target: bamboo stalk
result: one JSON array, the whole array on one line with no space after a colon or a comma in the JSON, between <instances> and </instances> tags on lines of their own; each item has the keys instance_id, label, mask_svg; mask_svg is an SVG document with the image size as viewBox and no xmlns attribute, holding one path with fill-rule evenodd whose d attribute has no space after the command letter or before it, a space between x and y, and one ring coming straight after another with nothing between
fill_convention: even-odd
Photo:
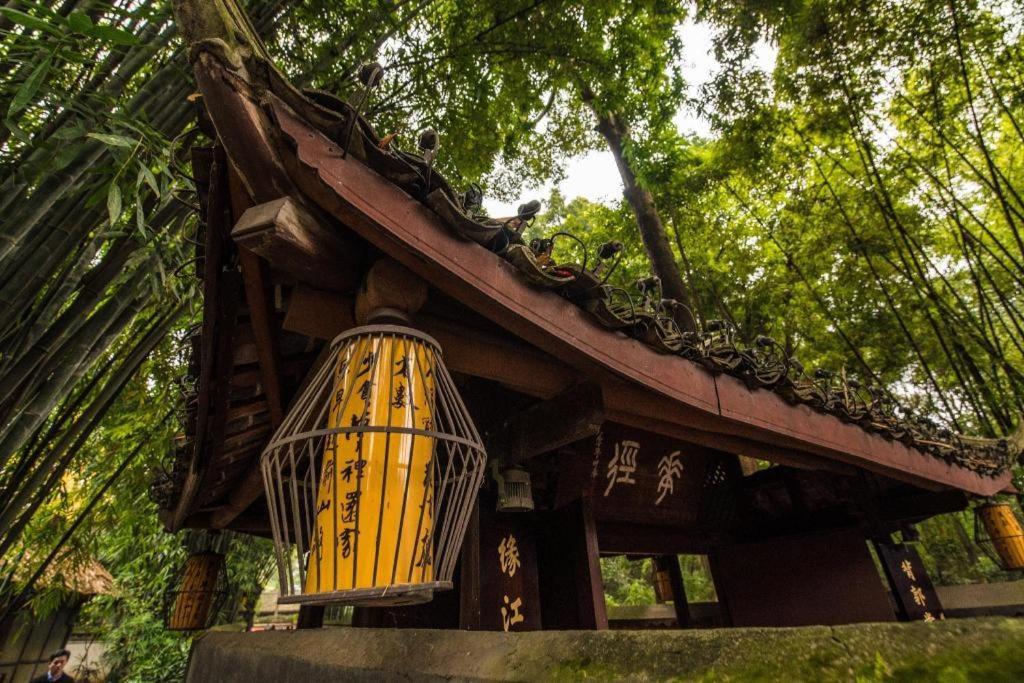
<instances>
[{"instance_id":1,"label":"bamboo stalk","mask_svg":"<svg viewBox=\"0 0 1024 683\"><path fill-rule=\"evenodd\" d=\"M87 439L152 350L157 345L183 310L180 305L156 321L139 343L135 345L90 404L88 409L81 414L72 428L67 431L53 447L45 461L51 465L38 467L35 476L21 486L17 499L8 503L0 514L0 530L7 530L0 541L0 557L4 556L51 488L43 483L55 484L63 474L71 460L81 449Z\"/></svg>"}]
</instances>

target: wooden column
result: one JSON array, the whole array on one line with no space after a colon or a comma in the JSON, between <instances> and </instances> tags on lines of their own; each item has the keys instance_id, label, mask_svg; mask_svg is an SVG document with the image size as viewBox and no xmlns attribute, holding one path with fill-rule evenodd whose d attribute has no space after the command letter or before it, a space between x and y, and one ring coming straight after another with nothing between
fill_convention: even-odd
<instances>
[{"instance_id":1,"label":"wooden column","mask_svg":"<svg viewBox=\"0 0 1024 683\"><path fill-rule=\"evenodd\" d=\"M323 626L325 607L312 605L302 605L299 610L296 625L296 629L317 629Z\"/></svg>"},{"instance_id":2,"label":"wooden column","mask_svg":"<svg viewBox=\"0 0 1024 683\"><path fill-rule=\"evenodd\" d=\"M726 626L780 626L833 625L859 622L894 621L894 614L863 535L858 529L719 546L710 555L713 575Z\"/></svg>"},{"instance_id":3,"label":"wooden column","mask_svg":"<svg viewBox=\"0 0 1024 683\"><path fill-rule=\"evenodd\" d=\"M465 539L460 558L459 588L460 592L459 627L468 630L515 631L539 630L542 624L540 595L538 585L538 560L535 515L528 513L499 513L495 511L496 499L492 492L482 491Z\"/></svg>"},{"instance_id":4,"label":"wooden column","mask_svg":"<svg viewBox=\"0 0 1024 683\"><path fill-rule=\"evenodd\" d=\"M540 526L544 532L539 544L539 573L543 628L548 629L608 629L608 622L599 559L599 552L592 503L589 497L584 497L546 515Z\"/></svg>"},{"instance_id":5,"label":"wooden column","mask_svg":"<svg viewBox=\"0 0 1024 683\"><path fill-rule=\"evenodd\" d=\"M654 558L654 562L656 571L664 571L668 573L672 594L672 601L676 616L677 626L681 628L688 628L690 624L690 617L689 608L678 557L674 555L662 555Z\"/></svg>"},{"instance_id":6,"label":"wooden column","mask_svg":"<svg viewBox=\"0 0 1024 683\"><path fill-rule=\"evenodd\" d=\"M480 535L480 499L475 504L465 536L460 556L458 588L460 596L459 613L459 628L466 630L481 630L481 598L480 575L481 562Z\"/></svg>"}]
</instances>

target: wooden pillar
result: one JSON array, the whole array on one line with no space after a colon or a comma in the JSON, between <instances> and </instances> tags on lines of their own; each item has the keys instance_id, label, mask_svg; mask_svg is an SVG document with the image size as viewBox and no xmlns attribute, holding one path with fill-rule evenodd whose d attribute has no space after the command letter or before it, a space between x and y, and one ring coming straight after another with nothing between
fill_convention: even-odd
<instances>
[{"instance_id":1,"label":"wooden pillar","mask_svg":"<svg viewBox=\"0 0 1024 683\"><path fill-rule=\"evenodd\" d=\"M460 571L458 584L460 595L459 618L459 628L466 630L481 630L481 598L480 575L481 568L480 527L480 499L475 504L466 533L460 557Z\"/></svg>"},{"instance_id":2,"label":"wooden pillar","mask_svg":"<svg viewBox=\"0 0 1024 683\"><path fill-rule=\"evenodd\" d=\"M734 626L778 626L833 625L858 622L894 621L894 614L863 534L858 529L719 546L711 553L712 571L725 623Z\"/></svg>"},{"instance_id":3,"label":"wooden pillar","mask_svg":"<svg viewBox=\"0 0 1024 683\"><path fill-rule=\"evenodd\" d=\"M674 555L661 555L654 558L655 570L659 572L667 572L672 593L673 606L675 611L678 628L688 628L690 624L690 616L687 599L678 557Z\"/></svg>"},{"instance_id":4,"label":"wooden pillar","mask_svg":"<svg viewBox=\"0 0 1024 683\"><path fill-rule=\"evenodd\" d=\"M296 625L296 629L317 629L323 626L325 607L313 605L302 605L299 610Z\"/></svg>"},{"instance_id":5,"label":"wooden pillar","mask_svg":"<svg viewBox=\"0 0 1024 683\"><path fill-rule=\"evenodd\" d=\"M495 511L496 499L492 492L482 491L461 553L459 627L467 630L522 631L541 629L541 601L538 585L538 566L535 515L530 513L499 513Z\"/></svg>"},{"instance_id":6,"label":"wooden pillar","mask_svg":"<svg viewBox=\"0 0 1024 683\"><path fill-rule=\"evenodd\" d=\"M591 499L584 497L548 514L541 526L543 534L539 544L539 568L542 621L544 629L591 629L604 630L609 628L599 561L599 552Z\"/></svg>"}]
</instances>

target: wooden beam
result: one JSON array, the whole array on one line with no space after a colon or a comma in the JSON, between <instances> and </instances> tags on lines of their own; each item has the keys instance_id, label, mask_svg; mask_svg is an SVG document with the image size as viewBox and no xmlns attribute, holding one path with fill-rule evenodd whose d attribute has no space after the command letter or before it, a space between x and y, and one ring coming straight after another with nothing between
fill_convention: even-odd
<instances>
[{"instance_id":1,"label":"wooden beam","mask_svg":"<svg viewBox=\"0 0 1024 683\"><path fill-rule=\"evenodd\" d=\"M697 529L684 529L676 527L643 525L623 522L602 522L597 529L598 542L602 553L609 555L625 554L629 555L674 554L706 554L717 539L713 533Z\"/></svg>"},{"instance_id":2,"label":"wooden beam","mask_svg":"<svg viewBox=\"0 0 1024 683\"><path fill-rule=\"evenodd\" d=\"M272 423L275 428L282 422L284 415L284 403L280 378L281 361L276 326L271 314L272 306L271 295L265 263L253 252L245 248L239 248L239 254L252 328L255 340L262 387L267 400Z\"/></svg>"},{"instance_id":3,"label":"wooden beam","mask_svg":"<svg viewBox=\"0 0 1024 683\"><path fill-rule=\"evenodd\" d=\"M392 320L398 322L411 321L413 317L427 301L428 289L427 283L391 258L382 258L375 262L368 271L356 296L355 317L357 324L364 325L382 320Z\"/></svg>"},{"instance_id":4,"label":"wooden beam","mask_svg":"<svg viewBox=\"0 0 1024 683\"><path fill-rule=\"evenodd\" d=\"M613 391L609 390L607 394L606 416L608 420L672 437L688 442L734 454L742 454L801 469L821 469L851 475L857 473L853 467L809 453L779 446L768 445L751 439L700 429L680 423L664 413L652 412L643 403L635 404L616 398Z\"/></svg>"},{"instance_id":5,"label":"wooden beam","mask_svg":"<svg viewBox=\"0 0 1024 683\"><path fill-rule=\"evenodd\" d=\"M357 284L360 273L352 248L327 219L319 218L291 197L284 197L270 202L251 207L242 214L231 233L237 244L265 259L278 270L312 286L328 290L347 291Z\"/></svg>"},{"instance_id":6,"label":"wooden beam","mask_svg":"<svg viewBox=\"0 0 1024 683\"><path fill-rule=\"evenodd\" d=\"M541 401L510 417L488 437L488 450L501 458L503 464L512 465L597 434L604 420L604 414L601 388L591 383L580 383L551 399Z\"/></svg>"},{"instance_id":7,"label":"wooden beam","mask_svg":"<svg viewBox=\"0 0 1024 683\"><path fill-rule=\"evenodd\" d=\"M284 400L281 384L281 345L278 339L278 324L273 317L273 294L266 262L261 259L248 247L239 245L239 262L242 267L242 277L246 290L246 301L249 305L249 324L256 347L256 354L262 387L270 413L270 423L275 428L285 419ZM256 209L237 168L230 167L227 178L231 201L231 215L237 220L231 232L232 238L244 218Z\"/></svg>"},{"instance_id":8,"label":"wooden beam","mask_svg":"<svg viewBox=\"0 0 1024 683\"><path fill-rule=\"evenodd\" d=\"M569 367L510 337L502 337L478 331L443 318L421 314L415 317L414 325L435 339L440 345L445 363L451 371L495 381L526 394L544 398L555 396L577 381L578 375ZM294 289L283 324L284 329L320 339L330 340L356 325L354 297L299 286Z\"/></svg>"},{"instance_id":9,"label":"wooden beam","mask_svg":"<svg viewBox=\"0 0 1024 683\"><path fill-rule=\"evenodd\" d=\"M936 492L928 492L922 491L905 495L888 494L876 497L874 502L875 512L880 520L887 522L921 519L966 509L968 505L968 497L961 491L951 490Z\"/></svg>"},{"instance_id":10,"label":"wooden beam","mask_svg":"<svg viewBox=\"0 0 1024 683\"><path fill-rule=\"evenodd\" d=\"M168 529L173 532L181 528L192 509L193 502L201 490L211 455L222 439L231 389L231 373L233 369L233 353L240 285L237 270L225 270L230 246L227 235L230 224L230 210L228 168L223 150L218 147L215 151L205 225L203 283L204 291L199 383L193 451L186 476L173 510L162 516Z\"/></svg>"}]
</instances>

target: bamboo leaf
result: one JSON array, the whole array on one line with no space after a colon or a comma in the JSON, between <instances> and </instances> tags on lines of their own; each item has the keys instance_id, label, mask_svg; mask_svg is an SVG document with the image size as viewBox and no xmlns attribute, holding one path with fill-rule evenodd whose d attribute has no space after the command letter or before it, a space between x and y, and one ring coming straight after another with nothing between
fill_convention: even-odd
<instances>
[{"instance_id":1,"label":"bamboo leaf","mask_svg":"<svg viewBox=\"0 0 1024 683\"><path fill-rule=\"evenodd\" d=\"M59 28L42 19L26 13L14 9L6 8L0 8L0 15L2 15L12 22L28 28L48 32L54 34L61 34Z\"/></svg>"},{"instance_id":2,"label":"bamboo leaf","mask_svg":"<svg viewBox=\"0 0 1024 683\"><path fill-rule=\"evenodd\" d=\"M114 146L128 148L130 149L135 147L137 143L136 141L124 136L119 135L95 133L89 133L88 137L101 141L110 146Z\"/></svg>"},{"instance_id":3,"label":"bamboo leaf","mask_svg":"<svg viewBox=\"0 0 1024 683\"><path fill-rule=\"evenodd\" d=\"M80 122L65 127L54 133L54 138L61 140L69 140L82 137L84 130L83 126Z\"/></svg>"},{"instance_id":4,"label":"bamboo leaf","mask_svg":"<svg viewBox=\"0 0 1024 683\"><path fill-rule=\"evenodd\" d=\"M139 164L139 173L136 183L138 186L141 182L145 182L153 191L155 195L160 195L160 189L156 178L150 169L145 164L140 161Z\"/></svg>"},{"instance_id":5,"label":"bamboo leaf","mask_svg":"<svg viewBox=\"0 0 1024 683\"><path fill-rule=\"evenodd\" d=\"M145 216L141 196L137 192L136 197L135 215L136 221L136 227L140 235L145 238L146 229Z\"/></svg>"},{"instance_id":6,"label":"bamboo leaf","mask_svg":"<svg viewBox=\"0 0 1024 683\"><path fill-rule=\"evenodd\" d=\"M68 26L74 31L79 33L88 34L90 30L94 28L94 23L87 13L79 11L74 11L69 14L67 20Z\"/></svg>"},{"instance_id":7,"label":"bamboo leaf","mask_svg":"<svg viewBox=\"0 0 1024 683\"><path fill-rule=\"evenodd\" d=\"M36 66L31 73L21 86L12 101L7 114L8 118L11 118L23 109L30 103L46 77L50 69L52 62L52 55L50 55Z\"/></svg>"},{"instance_id":8,"label":"bamboo leaf","mask_svg":"<svg viewBox=\"0 0 1024 683\"><path fill-rule=\"evenodd\" d=\"M139 43L135 36L128 32L110 25L96 25L85 31L86 35L111 43L119 45L131 46Z\"/></svg>"},{"instance_id":9,"label":"bamboo leaf","mask_svg":"<svg viewBox=\"0 0 1024 683\"><path fill-rule=\"evenodd\" d=\"M122 211L122 197L120 188L116 182L111 182L107 196L107 206L110 223L113 226L121 215Z\"/></svg>"},{"instance_id":10,"label":"bamboo leaf","mask_svg":"<svg viewBox=\"0 0 1024 683\"><path fill-rule=\"evenodd\" d=\"M55 172L64 168L82 151L83 143L79 143L62 145L53 160L53 166L51 170Z\"/></svg>"},{"instance_id":11,"label":"bamboo leaf","mask_svg":"<svg viewBox=\"0 0 1024 683\"><path fill-rule=\"evenodd\" d=\"M30 143L31 141L31 137L13 121L9 119L5 120L5 125L11 132L13 136L21 142Z\"/></svg>"}]
</instances>

